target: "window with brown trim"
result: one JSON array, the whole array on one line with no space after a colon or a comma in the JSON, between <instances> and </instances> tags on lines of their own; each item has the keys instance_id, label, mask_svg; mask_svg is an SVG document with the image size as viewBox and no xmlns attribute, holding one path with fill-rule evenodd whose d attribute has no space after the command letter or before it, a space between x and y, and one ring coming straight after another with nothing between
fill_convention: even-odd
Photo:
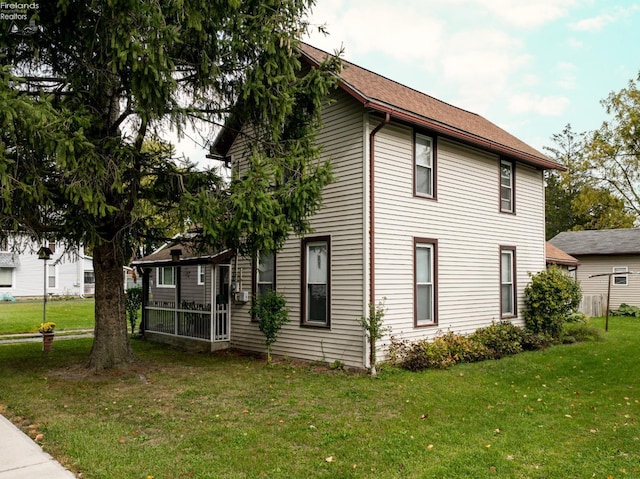
<instances>
[{"instance_id":1,"label":"window with brown trim","mask_svg":"<svg viewBox=\"0 0 640 479\"><path fill-rule=\"evenodd\" d=\"M414 158L414 195L427 198L436 198L436 147L435 138L419 133L414 133L414 148L413 152Z\"/></svg>"},{"instance_id":2,"label":"window with brown trim","mask_svg":"<svg viewBox=\"0 0 640 479\"><path fill-rule=\"evenodd\" d=\"M414 241L414 325L417 327L437 324L437 240L433 239L415 238Z\"/></svg>"},{"instance_id":3,"label":"window with brown trim","mask_svg":"<svg viewBox=\"0 0 640 479\"><path fill-rule=\"evenodd\" d=\"M508 318L517 316L517 285L516 280L517 276L516 261L516 247L500 246L500 283L501 287L500 292L501 318Z\"/></svg>"},{"instance_id":4,"label":"window with brown trim","mask_svg":"<svg viewBox=\"0 0 640 479\"><path fill-rule=\"evenodd\" d=\"M514 165L511 161L501 160L500 163L500 211L507 213L515 213L515 184Z\"/></svg>"},{"instance_id":5,"label":"window with brown trim","mask_svg":"<svg viewBox=\"0 0 640 479\"><path fill-rule=\"evenodd\" d=\"M301 325L308 326L330 327L331 283L331 259L330 240L329 236L304 238L302 242L302 255Z\"/></svg>"},{"instance_id":6,"label":"window with brown trim","mask_svg":"<svg viewBox=\"0 0 640 479\"><path fill-rule=\"evenodd\" d=\"M256 259L253 263L253 290L252 292L254 296L267 293L267 292L276 290L276 257L275 253L260 252L256 255Z\"/></svg>"}]
</instances>

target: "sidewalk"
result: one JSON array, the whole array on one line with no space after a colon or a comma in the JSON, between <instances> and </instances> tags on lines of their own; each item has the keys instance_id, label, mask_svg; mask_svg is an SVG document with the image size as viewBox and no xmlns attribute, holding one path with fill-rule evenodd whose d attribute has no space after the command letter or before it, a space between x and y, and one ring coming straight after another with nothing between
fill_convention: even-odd
<instances>
[{"instance_id":1,"label":"sidewalk","mask_svg":"<svg viewBox=\"0 0 640 479\"><path fill-rule=\"evenodd\" d=\"M30 342L42 342L42 335L39 333L26 333L24 334L0 334L0 344L6 344ZM56 340L74 339L78 338L93 337L93 329L79 329L77 330L63 330L57 333L55 337Z\"/></svg>"},{"instance_id":2,"label":"sidewalk","mask_svg":"<svg viewBox=\"0 0 640 479\"><path fill-rule=\"evenodd\" d=\"M57 479L76 479L75 475L64 468L31 439L5 417L0 414L0 479L32 479L36 478Z\"/></svg>"}]
</instances>

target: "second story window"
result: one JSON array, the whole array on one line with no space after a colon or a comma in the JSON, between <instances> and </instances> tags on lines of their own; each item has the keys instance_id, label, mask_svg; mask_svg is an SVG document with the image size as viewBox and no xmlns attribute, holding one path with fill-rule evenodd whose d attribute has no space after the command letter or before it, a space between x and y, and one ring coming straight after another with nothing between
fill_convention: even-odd
<instances>
[{"instance_id":1,"label":"second story window","mask_svg":"<svg viewBox=\"0 0 640 479\"><path fill-rule=\"evenodd\" d=\"M419 196L433 198L435 197L435 173L434 150L434 143L433 138L422 134L416 133L414 143L414 158L415 164L414 195Z\"/></svg>"},{"instance_id":2,"label":"second story window","mask_svg":"<svg viewBox=\"0 0 640 479\"><path fill-rule=\"evenodd\" d=\"M502 160L500 163L500 212L513 213L515 212L514 203L514 184L513 171L514 173L513 163L508 161Z\"/></svg>"}]
</instances>

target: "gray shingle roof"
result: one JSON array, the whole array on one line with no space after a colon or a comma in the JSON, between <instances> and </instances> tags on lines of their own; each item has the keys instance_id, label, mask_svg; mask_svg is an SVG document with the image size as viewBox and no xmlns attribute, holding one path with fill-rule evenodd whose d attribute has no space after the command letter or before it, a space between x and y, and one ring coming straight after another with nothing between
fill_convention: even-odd
<instances>
[{"instance_id":1,"label":"gray shingle roof","mask_svg":"<svg viewBox=\"0 0 640 479\"><path fill-rule=\"evenodd\" d=\"M628 229L595 230L579 231L570 231L560 233L553 238L549 240L551 244L574 256L585 255L606 255L629 254L640 254L640 228L632 228Z\"/></svg>"}]
</instances>

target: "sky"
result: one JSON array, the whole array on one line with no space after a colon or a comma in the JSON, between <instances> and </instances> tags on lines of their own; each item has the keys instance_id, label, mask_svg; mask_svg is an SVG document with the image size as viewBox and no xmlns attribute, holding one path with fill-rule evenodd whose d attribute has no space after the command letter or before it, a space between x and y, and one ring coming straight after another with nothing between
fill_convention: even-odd
<instances>
[{"instance_id":1,"label":"sky","mask_svg":"<svg viewBox=\"0 0 640 479\"><path fill-rule=\"evenodd\" d=\"M640 0L317 0L309 18L313 33L304 40L316 47L332 53L344 47L344 59L441 100L481 115L542 152L545 146L554 146L551 137L570 123L574 132L595 131L608 117L601 101L636 80L640 71ZM327 25L328 37L317 32L318 25Z\"/></svg>"}]
</instances>

